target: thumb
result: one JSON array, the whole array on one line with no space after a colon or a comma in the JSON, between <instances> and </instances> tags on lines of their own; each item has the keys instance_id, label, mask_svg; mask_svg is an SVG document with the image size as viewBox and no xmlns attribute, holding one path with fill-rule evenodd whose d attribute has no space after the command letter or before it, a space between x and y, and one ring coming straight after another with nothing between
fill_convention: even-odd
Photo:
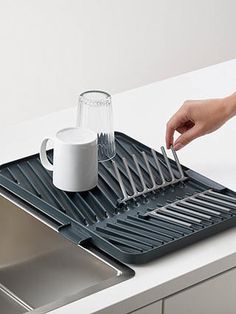
<instances>
[{"instance_id":1,"label":"thumb","mask_svg":"<svg viewBox=\"0 0 236 314\"><path fill-rule=\"evenodd\" d=\"M178 138L175 142L174 144L174 148L176 151L182 148L188 144L193 140L200 136L201 136L201 128L197 125L196 125L190 129L182 134Z\"/></svg>"}]
</instances>

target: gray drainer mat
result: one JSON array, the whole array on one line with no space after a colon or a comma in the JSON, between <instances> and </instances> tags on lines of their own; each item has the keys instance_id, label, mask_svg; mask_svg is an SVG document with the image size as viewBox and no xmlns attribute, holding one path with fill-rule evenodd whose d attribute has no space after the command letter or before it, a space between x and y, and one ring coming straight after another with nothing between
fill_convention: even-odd
<instances>
[{"instance_id":1,"label":"gray drainer mat","mask_svg":"<svg viewBox=\"0 0 236 314\"><path fill-rule=\"evenodd\" d=\"M112 160L99 164L99 182L97 187L90 191L81 193L66 193L55 188L52 183L51 173L46 170L41 166L38 154L0 166L0 188L22 204L27 204L27 209L58 231L73 242L85 246L91 242L102 250L121 261L129 263L144 263L221 231L236 225L236 193L187 168L182 166L185 179L131 199L125 202L114 168ZM137 191L142 191L142 183L131 155L135 154L147 187L151 189L152 183L147 166L143 158L143 152L145 152L156 182L159 185L162 179L154 164L153 152L146 146L124 134L116 132L116 145L117 153L114 159L128 195L133 195L133 190L122 158L125 158L129 166ZM156 152L166 182L172 181L166 160L162 154ZM169 160L174 176L179 177L179 167L173 159ZM48 155L52 159L52 152L48 151Z\"/></svg>"}]
</instances>

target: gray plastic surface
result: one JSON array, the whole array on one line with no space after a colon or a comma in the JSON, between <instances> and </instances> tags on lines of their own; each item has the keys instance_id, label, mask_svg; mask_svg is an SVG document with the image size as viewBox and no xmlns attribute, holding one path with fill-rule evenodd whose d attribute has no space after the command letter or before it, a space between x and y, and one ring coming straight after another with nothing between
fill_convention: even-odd
<instances>
[{"instance_id":1,"label":"gray plastic surface","mask_svg":"<svg viewBox=\"0 0 236 314\"><path fill-rule=\"evenodd\" d=\"M184 214L178 208L171 212L162 213L157 216L146 216L148 212L172 203L179 199L182 199L213 188L216 191L229 196L236 200L236 193L231 191L185 167L183 169L187 179L174 185L170 185L160 190L139 197L124 204L119 204L122 194L111 161L99 163L99 179L97 187L89 191L81 193L69 193L61 191L55 188L52 183L51 174L41 166L38 154L4 165L0 167L0 186L26 204L30 204L34 214L44 219L66 237L76 243L86 246L89 242L116 258L127 263L144 263L177 249L209 236L227 228L236 225L236 204L231 206L230 211L219 210L219 215L211 215L210 219L203 219L201 223L194 222L180 215ZM132 154L136 154L138 161L146 183L151 187L151 180L142 157L142 152L145 152L152 168L157 184L161 179L159 173L154 167L154 161L150 148L124 134L116 132L116 143L117 153L114 159L117 164L127 191L132 192L130 184L121 157L127 158L137 189L141 189L141 183L131 158ZM168 182L170 177L162 154L157 153L165 178ZM175 177L179 174L178 169L174 161L169 159ZM52 151L48 152L49 158L53 159ZM193 214L188 214L193 218Z\"/></svg>"}]
</instances>

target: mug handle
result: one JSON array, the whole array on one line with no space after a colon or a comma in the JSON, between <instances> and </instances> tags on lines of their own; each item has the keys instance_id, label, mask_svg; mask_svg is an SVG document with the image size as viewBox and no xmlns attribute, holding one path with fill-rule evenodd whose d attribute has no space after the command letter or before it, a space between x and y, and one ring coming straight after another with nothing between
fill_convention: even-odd
<instances>
[{"instance_id":1,"label":"mug handle","mask_svg":"<svg viewBox=\"0 0 236 314\"><path fill-rule=\"evenodd\" d=\"M46 138L42 141L40 149L40 160L44 168L45 168L50 171L53 171L53 165L48 159L46 151L47 144L49 140L53 140L50 138Z\"/></svg>"}]
</instances>

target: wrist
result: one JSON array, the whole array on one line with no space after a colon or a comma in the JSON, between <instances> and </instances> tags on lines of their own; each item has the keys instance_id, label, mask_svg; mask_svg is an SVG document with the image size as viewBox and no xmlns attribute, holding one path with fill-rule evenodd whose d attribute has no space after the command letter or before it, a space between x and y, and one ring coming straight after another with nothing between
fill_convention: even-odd
<instances>
[{"instance_id":1,"label":"wrist","mask_svg":"<svg viewBox=\"0 0 236 314\"><path fill-rule=\"evenodd\" d=\"M236 91L235 93L231 95L224 98L224 102L226 109L226 113L227 111L228 118L231 118L236 115Z\"/></svg>"}]
</instances>

